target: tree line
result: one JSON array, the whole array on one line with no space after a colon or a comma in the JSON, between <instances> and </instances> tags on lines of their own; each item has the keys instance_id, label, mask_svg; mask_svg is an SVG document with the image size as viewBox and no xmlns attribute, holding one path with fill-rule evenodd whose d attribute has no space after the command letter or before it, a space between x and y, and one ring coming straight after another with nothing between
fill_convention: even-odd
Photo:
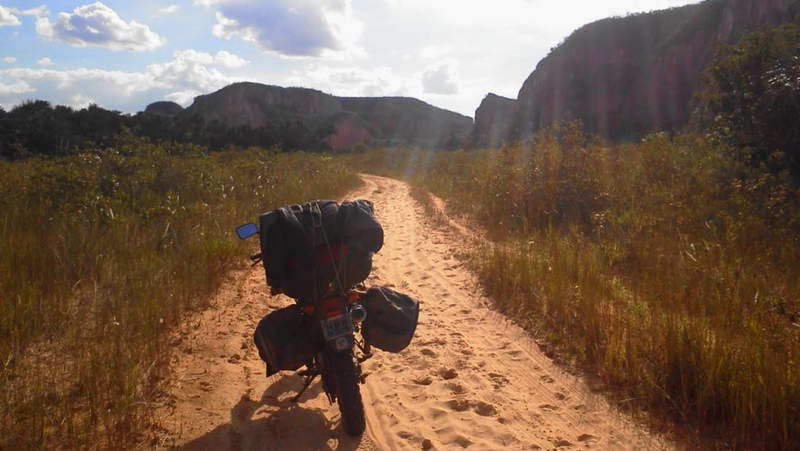
<instances>
[{"instance_id":1,"label":"tree line","mask_svg":"<svg viewBox=\"0 0 800 451\"><path fill-rule=\"evenodd\" d=\"M104 148L113 145L117 135L128 134L149 139L154 142L165 141L196 144L214 150L230 147L247 147L278 148L282 150L327 150L331 149L325 141L328 129L324 128L313 130L301 121L287 121L254 128L247 126L230 126L218 120L208 121L199 115L177 115L172 117L142 112L133 115L105 109L95 104L78 110L62 105L54 106L43 100L30 100L22 103L7 111L0 108L0 158L15 160L33 156L62 156L76 153L88 147Z\"/></svg>"}]
</instances>

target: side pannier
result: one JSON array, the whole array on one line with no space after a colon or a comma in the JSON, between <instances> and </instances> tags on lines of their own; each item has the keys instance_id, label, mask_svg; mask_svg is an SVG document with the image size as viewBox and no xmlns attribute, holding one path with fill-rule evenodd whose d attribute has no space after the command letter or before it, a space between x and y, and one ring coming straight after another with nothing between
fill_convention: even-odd
<instances>
[{"instance_id":1,"label":"side pannier","mask_svg":"<svg viewBox=\"0 0 800 451\"><path fill-rule=\"evenodd\" d=\"M411 342L418 322L419 308L419 302L409 296L386 287L371 287L362 298L362 302L367 312L367 316L363 323L362 334L367 343L385 351L397 353L406 348Z\"/></svg>"},{"instance_id":2,"label":"side pannier","mask_svg":"<svg viewBox=\"0 0 800 451\"><path fill-rule=\"evenodd\" d=\"M311 320L302 316L297 303L293 305L270 312L259 323L254 334L254 341L261 359L267 363L267 377L281 370L296 370L312 360L314 348L309 331L309 325L305 323Z\"/></svg>"}]
</instances>

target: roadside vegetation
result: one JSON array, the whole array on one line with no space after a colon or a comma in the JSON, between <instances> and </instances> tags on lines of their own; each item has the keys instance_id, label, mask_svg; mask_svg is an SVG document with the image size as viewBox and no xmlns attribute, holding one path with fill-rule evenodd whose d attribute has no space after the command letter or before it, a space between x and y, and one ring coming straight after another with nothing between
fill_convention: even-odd
<instances>
[{"instance_id":1,"label":"roadside vegetation","mask_svg":"<svg viewBox=\"0 0 800 451\"><path fill-rule=\"evenodd\" d=\"M409 174L411 182L445 199L452 214L467 214L488 232L492 242L475 250L470 258L487 292L501 310L532 332L550 353L599 376L625 406L660 412L689 428L715 437L732 446L789 447L800 439L800 374L797 363L800 352L800 246L797 229L800 212L796 192L766 190L761 176L735 177L740 167L703 137L652 135L640 144L619 146L587 141L577 126L543 131L531 145L492 150L443 153L411 152L366 154L365 158L394 175Z\"/></svg>"},{"instance_id":2,"label":"roadside vegetation","mask_svg":"<svg viewBox=\"0 0 800 451\"><path fill-rule=\"evenodd\" d=\"M155 402L160 402L158 386L170 354L169 333L184 313L201 307L231 269L245 262L253 244L240 242L233 233L234 225L254 219L257 213L288 203L342 194L358 182L343 164L322 154L284 153L254 149L211 153L193 144L158 144L128 136L100 149L88 146L67 156L0 162L0 398L0 448L120 448L142 439Z\"/></svg>"},{"instance_id":3,"label":"roadside vegetation","mask_svg":"<svg viewBox=\"0 0 800 451\"><path fill-rule=\"evenodd\" d=\"M664 133L651 134L636 144L614 144L584 135L580 123L563 124L539 132L530 142L497 149L452 152L404 151L374 151L357 157L363 166L405 179L445 199L451 212L468 215L490 235L491 242L475 250L471 259L486 290L498 307L532 332L548 352L599 376L623 406L656 412L722 447L793 449L800 443L800 172L796 125L800 119L800 27L791 24L775 30L759 29L735 47L723 48L707 72L707 89L700 95L702 114L695 132L670 136Z\"/></svg>"}]
</instances>

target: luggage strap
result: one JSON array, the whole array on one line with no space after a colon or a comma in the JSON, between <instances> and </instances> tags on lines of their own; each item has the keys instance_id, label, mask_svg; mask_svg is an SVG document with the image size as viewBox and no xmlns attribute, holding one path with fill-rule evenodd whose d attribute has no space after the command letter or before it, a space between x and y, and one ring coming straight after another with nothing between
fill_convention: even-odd
<instances>
[{"instance_id":1,"label":"luggage strap","mask_svg":"<svg viewBox=\"0 0 800 451\"><path fill-rule=\"evenodd\" d=\"M338 265L334 257L328 237L322 223L322 215L318 200L314 201L311 206L312 223L315 229L319 229L321 231L331 263L333 267L336 280L341 296L345 295L344 291L345 289L339 271Z\"/></svg>"}]
</instances>

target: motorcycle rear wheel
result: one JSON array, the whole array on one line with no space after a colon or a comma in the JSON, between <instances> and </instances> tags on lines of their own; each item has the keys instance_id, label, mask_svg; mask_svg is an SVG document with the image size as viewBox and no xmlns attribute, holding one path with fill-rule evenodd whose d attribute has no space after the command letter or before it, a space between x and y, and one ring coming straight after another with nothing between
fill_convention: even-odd
<instances>
[{"instance_id":1,"label":"motorcycle rear wheel","mask_svg":"<svg viewBox=\"0 0 800 451\"><path fill-rule=\"evenodd\" d=\"M355 437L362 435L365 429L365 421L363 404L352 355L348 352L335 353L331 356L338 390L338 401L344 427L348 435Z\"/></svg>"}]
</instances>

